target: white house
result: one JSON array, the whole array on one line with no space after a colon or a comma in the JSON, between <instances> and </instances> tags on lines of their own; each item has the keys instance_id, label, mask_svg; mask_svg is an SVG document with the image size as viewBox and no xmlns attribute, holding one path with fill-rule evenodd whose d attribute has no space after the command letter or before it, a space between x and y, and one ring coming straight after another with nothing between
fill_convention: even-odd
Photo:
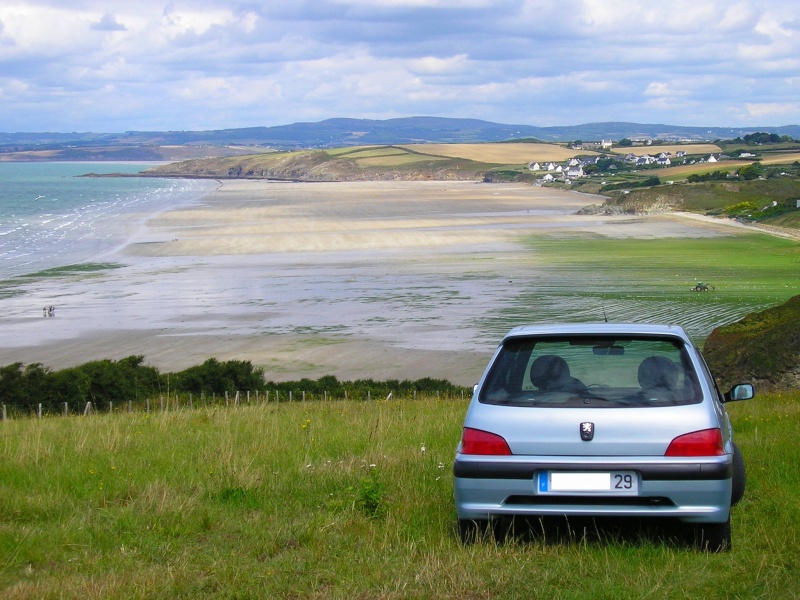
<instances>
[{"instance_id":1,"label":"white house","mask_svg":"<svg viewBox=\"0 0 800 600\"><path fill-rule=\"evenodd\" d=\"M534 163L529 163L528 168L532 171L539 171L541 168L538 162L532 162Z\"/></svg>"},{"instance_id":2,"label":"white house","mask_svg":"<svg viewBox=\"0 0 800 600\"><path fill-rule=\"evenodd\" d=\"M719 161L718 160L713 154L711 155L710 155L707 161L707 162L711 163L715 163Z\"/></svg>"},{"instance_id":3,"label":"white house","mask_svg":"<svg viewBox=\"0 0 800 600\"><path fill-rule=\"evenodd\" d=\"M566 177L571 178L576 178L583 177L584 173L582 165L575 166L571 166L567 169L566 173Z\"/></svg>"}]
</instances>

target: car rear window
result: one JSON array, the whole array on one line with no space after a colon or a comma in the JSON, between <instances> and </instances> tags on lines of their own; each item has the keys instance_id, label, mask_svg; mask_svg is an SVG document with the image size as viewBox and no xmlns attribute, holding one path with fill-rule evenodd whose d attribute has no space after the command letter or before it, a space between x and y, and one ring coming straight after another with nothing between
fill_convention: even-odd
<instances>
[{"instance_id":1,"label":"car rear window","mask_svg":"<svg viewBox=\"0 0 800 600\"><path fill-rule=\"evenodd\" d=\"M606 408L672 406L700 403L702 396L698 379L688 353L681 340L673 338L651 337L570 336L562 337L513 338L505 341L479 393L479 402L519 406L587 407Z\"/></svg>"}]
</instances>

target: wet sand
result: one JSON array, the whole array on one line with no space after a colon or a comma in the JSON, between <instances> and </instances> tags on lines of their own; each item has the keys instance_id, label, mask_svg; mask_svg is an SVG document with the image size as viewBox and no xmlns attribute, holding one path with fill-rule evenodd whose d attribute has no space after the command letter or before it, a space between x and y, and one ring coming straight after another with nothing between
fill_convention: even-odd
<instances>
[{"instance_id":1,"label":"wet sand","mask_svg":"<svg viewBox=\"0 0 800 600\"><path fill-rule=\"evenodd\" d=\"M410 379L433 376L466 385L476 382L506 327L493 317L516 296L514 280L529 280L537 275L536 257L524 243L525 237L542 234L599 234L614 237L705 236L724 234L727 224L663 214L650 217L575 215L585 205L602 202L602 198L525 185L454 182L283 183L260 181L224 181L215 192L190 205L142 216L142 227L123 247L94 260L118 263L120 268L19 285L18 294L0 300L0 365L38 362L55 370L97 359L144 355L145 362L165 371L181 370L210 358L248 360L265 369L268 379L283 380L332 374L339 378ZM55 317L42 317L42 306L55 305Z\"/></svg>"}]
</instances>

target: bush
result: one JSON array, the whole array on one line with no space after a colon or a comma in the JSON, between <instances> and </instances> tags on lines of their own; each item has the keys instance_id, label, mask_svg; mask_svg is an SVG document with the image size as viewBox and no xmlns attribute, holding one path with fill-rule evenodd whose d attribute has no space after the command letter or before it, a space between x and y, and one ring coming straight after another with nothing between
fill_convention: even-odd
<instances>
[{"instance_id":1,"label":"bush","mask_svg":"<svg viewBox=\"0 0 800 600\"><path fill-rule=\"evenodd\" d=\"M704 354L717 381L723 391L738 383L753 382L768 389L788 389L796 386L800 372L797 367L800 356L800 294L781 305L764 311L750 314L735 323L714 329L704 343Z\"/></svg>"},{"instance_id":2,"label":"bush","mask_svg":"<svg viewBox=\"0 0 800 600\"><path fill-rule=\"evenodd\" d=\"M248 361L221 361L211 358L201 364L177 373L162 374L154 367L144 366L144 356L131 356L118 361L108 360L92 361L76 367L51 372L37 363L23 367L22 362L0 367L0 402L18 410L36 412L39 403L46 412L61 412L64 402L79 410L87 401L96 406L107 406L111 403L138 402L157 397L164 393L205 395L276 390L281 400L288 400L290 391L297 400L305 393L312 399L320 399L324 396L355 399L384 399L391 393L397 396L410 397L416 392L449 396L463 395L467 390L444 380L425 378L415 381L388 380L379 382L369 379L342 383L334 376L328 375L315 380L308 379L286 382L266 382L263 369L255 367Z\"/></svg>"}]
</instances>

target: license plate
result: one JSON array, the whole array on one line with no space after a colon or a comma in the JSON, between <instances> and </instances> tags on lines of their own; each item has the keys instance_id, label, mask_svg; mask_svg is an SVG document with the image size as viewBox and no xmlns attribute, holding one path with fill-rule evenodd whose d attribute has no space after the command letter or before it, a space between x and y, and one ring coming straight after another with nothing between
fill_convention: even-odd
<instances>
[{"instance_id":1,"label":"license plate","mask_svg":"<svg viewBox=\"0 0 800 600\"><path fill-rule=\"evenodd\" d=\"M554 493L558 494L571 493L599 493L609 495L633 495L638 494L638 477L634 471L590 472L575 472L541 471L538 475L537 487L540 494Z\"/></svg>"}]
</instances>

